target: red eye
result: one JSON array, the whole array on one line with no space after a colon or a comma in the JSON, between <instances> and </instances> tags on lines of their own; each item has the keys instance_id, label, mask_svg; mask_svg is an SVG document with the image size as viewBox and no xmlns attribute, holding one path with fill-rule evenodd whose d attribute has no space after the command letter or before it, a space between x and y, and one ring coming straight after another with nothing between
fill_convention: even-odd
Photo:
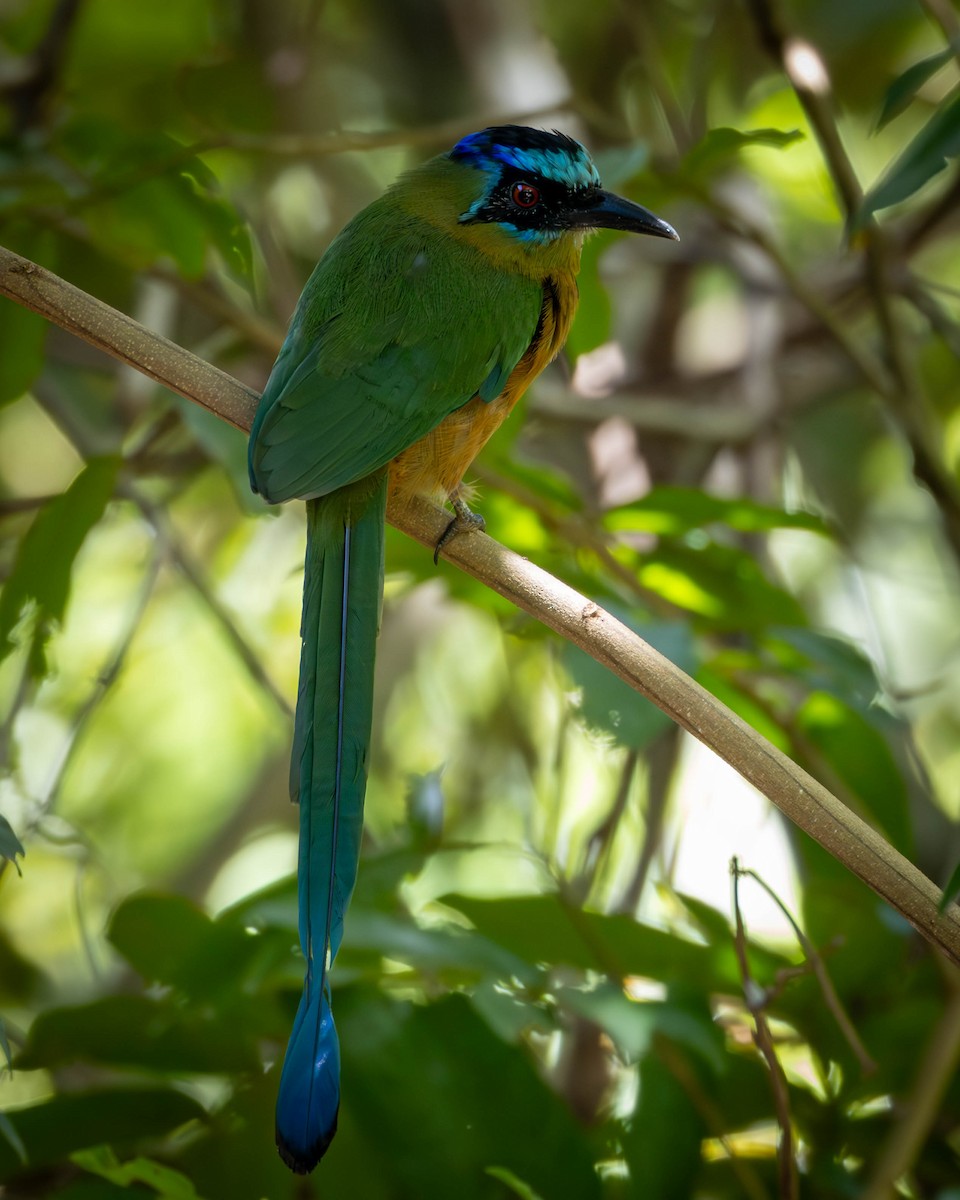
<instances>
[{"instance_id":1,"label":"red eye","mask_svg":"<svg viewBox=\"0 0 960 1200\"><path fill-rule=\"evenodd\" d=\"M518 182L513 187L511 193L511 199L518 207L529 209L536 205L540 199L540 193L537 188L525 182Z\"/></svg>"}]
</instances>

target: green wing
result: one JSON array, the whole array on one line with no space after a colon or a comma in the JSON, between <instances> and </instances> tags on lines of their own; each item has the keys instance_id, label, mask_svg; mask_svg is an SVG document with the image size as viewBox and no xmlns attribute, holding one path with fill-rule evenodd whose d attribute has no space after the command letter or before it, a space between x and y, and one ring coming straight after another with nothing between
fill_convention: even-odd
<instances>
[{"instance_id":1,"label":"green wing","mask_svg":"<svg viewBox=\"0 0 960 1200\"><path fill-rule=\"evenodd\" d=\"M323 496L379 469L477 394L492 401L534 337L543 297L538 282L497 268L476 250L400 209L388 196L363 211L332 244L307 284L259 406L250 440L251 485L271 502Z\"/></svg>"}]
</instances>

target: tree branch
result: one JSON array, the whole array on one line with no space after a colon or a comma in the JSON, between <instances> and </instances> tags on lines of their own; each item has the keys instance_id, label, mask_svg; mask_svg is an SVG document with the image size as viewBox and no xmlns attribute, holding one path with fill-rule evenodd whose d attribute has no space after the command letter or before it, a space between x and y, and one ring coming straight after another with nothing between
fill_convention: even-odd
<instances>
[{"instance_id":1,"label":"tree branch","mask_svg":"<svg viewBox=\"0 0 960 1200\"><path fill-rule=\"evenodd\" d=\"M649 699L732 766L795 823L909 920L927 939L960 965L960 907L951 904L942 915L937 908L941 893L932 882L830 792L666 658L590 600L482 533L456 538L441 552L449 560L584 650ZM242 429L250 428L258 396L235 379L31 262L0 247L0 292L42 315ZM449 520L447 515L429 503L391 504L388 517L396 527L433 549Z\"/></svg>"}]
</instances>

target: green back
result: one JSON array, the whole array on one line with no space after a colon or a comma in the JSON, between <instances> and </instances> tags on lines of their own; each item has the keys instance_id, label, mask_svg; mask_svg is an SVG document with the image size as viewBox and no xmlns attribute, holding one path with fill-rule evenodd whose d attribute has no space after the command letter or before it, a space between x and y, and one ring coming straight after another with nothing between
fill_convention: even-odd
<instances>
[{"instance_id":1,"label":"green back","mask_svg":"<svg viewBox=\"0 0 960 1200\"><path fill-rule=\"evenodd\" d=\"M382 467L478 393L492 401L534 337L541 306L541 287L534 279L500 268L475 248L408 212L390 192L358 215L330 246L305 288L280 355L258 409L249 445L252 486L271 502L323 496Z\"/></svg>"}]
</instances>

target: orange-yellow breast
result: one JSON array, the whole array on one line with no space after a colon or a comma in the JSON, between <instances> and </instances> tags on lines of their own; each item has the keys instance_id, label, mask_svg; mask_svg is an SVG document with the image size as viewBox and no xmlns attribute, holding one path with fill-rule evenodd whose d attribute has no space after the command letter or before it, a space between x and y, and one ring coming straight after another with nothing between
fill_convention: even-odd
<instances>
[{"instance_id":1,"label":"orange-yellow breast","mask_svg":"<svg viewBox=\"0 0 960 1200\"><path fill-rule=\"evenodd\" d=\"M423 496L445 499L454 495L474 458L508 415L529 385L559 352L565 341L576 309L578 296L575 274L572 270L560 270L544 279L542 308L536 331L528 348L510 375L500 395L489 403L477 396L447 417L429 434L400 454L390 465L390 490L400 497Z\"/></svg>"}]
</instances>

